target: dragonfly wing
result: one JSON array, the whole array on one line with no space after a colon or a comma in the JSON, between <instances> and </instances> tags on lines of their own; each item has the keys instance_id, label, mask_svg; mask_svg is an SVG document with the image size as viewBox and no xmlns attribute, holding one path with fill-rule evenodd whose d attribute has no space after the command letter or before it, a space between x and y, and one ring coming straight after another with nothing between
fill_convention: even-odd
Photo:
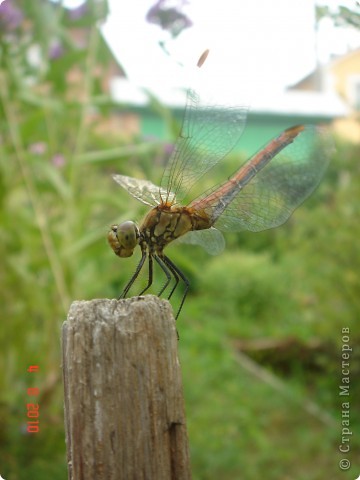
<instances>
[{"instance_id":1,"label":"dragonfly wing","mask_svg":"<svg viewBox=\"0 0 360 480\"><path fill-rule=\"evenodd\" d=\"M296 207L304 201L313 191L320 181L328 164L333 149L330 135L323 128L312 126L298 127L302 131L262 168L241 188L240 184L237 192L219 217L215 219L215 213L218 207L223 185L217 188L200 202L206 206L206 198L212 199L208 206L204 208L209 217L214 219L214 225L222 231L234 231L249 230L255 232L279 226L288 219ZM244 166L251 166L252 158ZM258 153L253 158L260 157ZM271 141L266 148L270 147Z\"/></svg>"},{"instance_id":2,"label":"dragonfly wing","mask_svg":"<svg viewBox=\"0 0 360 480\"><path fill-rule=\"evenodd\" d=\"M225 246L225 241L223 236L221 232L212 226L211 228L205 230L189 231L184 235L176 239L173 243L184 243L194 245L198 245L204 248L206 252L212 255L218 255L224 250Z\"/></svg>"},{"instance_id":3,"label":"dragonfly wing","mask_svg":"<svg viewBox=\"0 0 360 480\"><path fill-rule=\"evenodd\" d=\"M121 187L128 191L128 193L141 202L147 205L151 206L155 206L161 203L161 198L166 196L171 200L169 201L175 202L175 198L172 192L168 193L160 188L149 181L121 175L115 174L113 178Z\"/></svg>"},{"instance_id":4,"label":"dragonfly wing","mask_svg":"<svg viewBox=\"0 0 360 480\"><path fill-rule=\"evenodd\" d=\"M175 144L174 149L165 169L161 183L161 189L174 192L178 201L182 201L194 184L234 147L241 135L245 126L248 107L242 106L223 106L212 104L203 105L198 94L193 90L188 91L183 123L180 134ZM170 200L166 196L163 201Z\"/></svg>"}]
</instances>

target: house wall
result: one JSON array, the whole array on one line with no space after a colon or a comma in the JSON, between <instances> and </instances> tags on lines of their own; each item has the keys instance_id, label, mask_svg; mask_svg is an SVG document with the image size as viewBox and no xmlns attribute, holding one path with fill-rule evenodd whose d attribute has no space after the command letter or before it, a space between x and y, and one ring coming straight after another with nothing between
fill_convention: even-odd
<instances>
[{"instance_id":1,"label":"house wall","mask_svg":"<svg viewBox=\"0 0 360 480\"><path fill-rule=\"evenodd\" d=\"M360 50L356 51L338 60L332 65L331 70L334 80L334 85L338 93L345 99L348 104L353 105L354 98L352 89L355 80L360 84Z\"/></svg>"},{"instance_id":2,"label":"house wall","mask_svg":"<svg viewBox=\"0 0 360 480\"><path fill-rule=\"evenodd\" d=\"M351 108L350 114L346 118L340 119L335 121L334 126L337 133L348 140L356 143L360 143L360 49L359 49L335 61L331 67L331 72L333 76L335 89Z\"/></svg>"},{"instance_id":3,"label":"house wall","mask_svg":"<svg viewBox=\"0 0 360 480\"><path fill-rule=\"evenodd\" d=\"M262 147L267 142L287 128L299 124L308 124L329 123L329 119L322 117L299 116L253 113L249 112L245 130L234 150L234 151L248 156L254 153ZM146 109L140 111L139 108L138 112L140 120L139 124L142 136L158 139L165 142L174 142L174 137L170 131L168 123L165 120ZM180 130L183 113L182 111L178 110L174 112L174 117L178 122Z\"/></svg>"}]
</instances>

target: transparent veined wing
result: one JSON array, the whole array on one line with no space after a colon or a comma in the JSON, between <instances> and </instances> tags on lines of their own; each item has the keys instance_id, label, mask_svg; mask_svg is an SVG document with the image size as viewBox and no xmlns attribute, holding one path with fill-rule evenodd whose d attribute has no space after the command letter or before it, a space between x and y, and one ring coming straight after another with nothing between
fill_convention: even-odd
<instances>
[{"instance_id":1,"label":"transparent veined wing","mask_svg":"<svg viewBox=\"0 0 360 480\"><path fill-rule=\"evenodd\" d=\"M329 162L333 149L331 137L324 128L313 126L299 126L285 131L249 160L231 177L227 181L205 193L202 197L191 203L190 207L202 210L214 221L214 226L223 231L234 231L249 230L255 232L279 226L287 220L296 207L302 203L312 192L320 181ZM274 143L283 136L285 140L283 145Z\"/></svg>"},{"instance_id":2,"label":"transparent veined wing","mask_svg":"<svg viewBox=\"0 0 360 480\"><path fill-rule=\"evenodd\" d=\"M167 192L155 185L151 182L147 180L139 179L117 174L113 174L113 179L132 196L141 202L145 204L153 207L162 203L161 198L167 196L171 202L175 202L175 196L171 192Z\"/></svg>"},{"instance_id":3,"label":"transparent veined wing","mask_svg":"<svg viewBox=\"0 0 360 480\"><path fill-rule=\"evenodd\" d=\"M183 122L180 134L175 144L174 149L165 168L161 183L162 191L170 192L162 199L166 201L172 200L168 197L171 192L175 193L177 202L182 202L185 196L199 179L234 148L244 129L248 110L248 106L224 106L208 103L203 105L198 94L193 90L188 90Z\"/></svg>"},{"instance_id":4,"label":"transparent veined wing","mask_svg":"<svg viewBox=\"0 0 360 480\"><path fill-rule=\"evenodd\" d=\"M211 255L218 255L224 250L225 246L225 240L221 232L212 226L211 228L203 230L190 231L173 241L173 244L179 243L183 243L200 246L205 249L205 251Z\"/></svg>"}]
</instances>

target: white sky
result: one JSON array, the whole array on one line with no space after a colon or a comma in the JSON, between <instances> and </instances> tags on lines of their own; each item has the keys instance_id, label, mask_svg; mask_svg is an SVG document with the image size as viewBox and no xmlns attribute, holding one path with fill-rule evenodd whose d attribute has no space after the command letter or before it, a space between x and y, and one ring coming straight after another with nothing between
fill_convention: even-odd
<instances>
[{"instance_id":1,"label":"white sky","mask_svg":"<svg viewBox=\"0 0 360 480\"><path fill-rule=\"evenodd\" d=\"M311 0L301 0L289 2L289 0L250 0L246 1L226 0L212 2L208 0L193 0L186 10L194 26L182 32L179 37L168 45L172 54L170 60L158 46L159 38L168 38L157 26L148 24L143 19L151 2L147 0L138 0L134 2L120 3L111 2L112 15L104 31L119 59L122 59L130 77L137 83L156 84L164 77L176 77L176 61L189 65L195 65L198 57L206 48L210 48L211 53L206 64L208 79L216 77L223 83L247 85L251 82L262 86L266 83L271 88L282 82L290 83L295 81L314 66L313 12Z\"/></svg>"},{"instance_id":2,"label":"white sky","mask_svg":"<svg viewBox=\"0 0 360 480\"><path fill-rule=\"evenodd\" d=\"M125 69L128 77L135 84L148 87L175 84L184 84L183 77L190 65L195 65L198 57L206 48L210 48L211 54L206 63L206 77L209 82L216 82L231 90L242 88L253 92L266 90L271 91L279 90L298 81L312 71L316 64L314 27L315 21L314 5L316 0L216 0L189 0L184 10L193 23L193 27L186 29L174 40L166 43L171 55L167 56L159 46L158 41L169 39L168 34L155 25L146 22L145 17L150 7L154 5L156 0L141 0L129 1L109 0L111 12L103 32L119 61ZM318 37L318 53L322 61L328 60L331 53L344 53L349 46L360 46L360 32L335 28L330 21L322 20ZM340 4L355 9L356 0L317 0L317 4L322 3L335 7ZM64 0L65 5L81 4L82 0ZM178 63L183 63L187 68L179 68Z\"/></svg>"},{"instance_id":3,"label":"white sky","mask_svg":"<svg viewBox=\"0 0 360 480\"><path fill-rule=\"evenodd\" d=\"M137 0L133 2L120 2L116 0L110 0L111 15L103 31L119 60L125 68L130 79L138 84L149 86L176 81L181 74L175 63L180 62L186 65L194 65L199 56L205 48L210 48L211 54L206 62L207 78L220 82L232 89L242 87L257 90L269 90L280 89L295 82L310 72L315 65L314 0L219 0L212 2L208 0L190 0L185 12L193 22L193 27L185 30L173 41L169 42L168 47L171 52L171 58L167 57L158 45L159 40L169 38L158 26L145 22L145 15L155 0ZM332 27L331 22L323 22L320 31L318 49L322 59L327 59L331 52L345 51L348 37ZM349 7L354 7L355 1L344 1ZM340 2L328 0L326 5L337 4ZM360 33L357 44L360 45Z\"/></svg>"}]
</instances>

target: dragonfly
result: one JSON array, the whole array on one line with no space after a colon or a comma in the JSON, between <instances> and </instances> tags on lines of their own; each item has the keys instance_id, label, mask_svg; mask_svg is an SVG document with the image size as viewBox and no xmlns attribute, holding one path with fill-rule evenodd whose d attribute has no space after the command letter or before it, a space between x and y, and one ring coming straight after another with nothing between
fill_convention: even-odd
<instances>
[{"instance_id":1,"label":"dragonfly","mask_svg":"<svg viewBox=\"0 0 360 480\"><path fill-rule=\"evenodd\" d=\"M113 174L113 179L134 198L151 208L139 225L132 221L126 221L118 225L111 225L107 240L115 254L122 258L131 256L138 245L141 250L141 259L119 298L125 298L148 260L148 277L146 285L138 295L144 294L153 284L154 261L158 264L164 275L165 282L158 295L162 295L169 288L168 297L169 301L181 281L183 285L182 297L175 319L179 316L190 287L189 281L179 267L163 251L172 242L183 242L204 247L207 252L214 255L224 250L225 242L222 232L247 231L257 232L276 227L284 223L292 213L314 190L321 180L330 159L329 136L323 127L314 125L296 125L283 131L238 168L230 177L199 195L191 195L201 178L234 148L243 132L248 110L247 106L234 106L220 107L216 104L203 104L198 93L190 88L187 94L184 116L180 132L166 166L159 187L149 181L118 174Z\"/></svg>"}]
</instances>

